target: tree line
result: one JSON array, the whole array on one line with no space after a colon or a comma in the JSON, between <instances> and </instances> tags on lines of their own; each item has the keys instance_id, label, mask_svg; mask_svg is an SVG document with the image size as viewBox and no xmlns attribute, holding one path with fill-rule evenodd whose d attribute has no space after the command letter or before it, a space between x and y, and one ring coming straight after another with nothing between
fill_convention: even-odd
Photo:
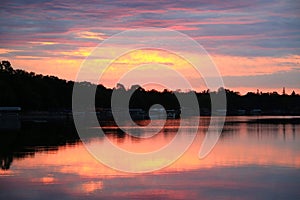
<instances>
[{"instance_id":1,"label":"tree line","mask_svg":"<svg viewBox=\"0 0 300 200\"><path fill-rule=\"evenodd\" d=\"M243 113L248 114L255 110L261 110L262 113L269 114L291 114L293 115L300 114L300 95L293 92L290 94L279 94L276 92L267 93L257 92L258 93L249 92L243 96L238 92L222 88L217 91L204 90L200 92L192 91L185 92L177 91L170 91L166 89L162 91L153 90L146 90L138 85L133 85L130 89L126 89L122 84L117 84L115 88L107 88L101 84L97 85L86 82L77 83L82 87L89 87L92 85L97 87L95 97L95 103L97 108L111 108L111 95L114 90L125 93L135 91L130 99L130 108L139 108L147 111L153 104L160 104L167 109L180 109L179 103L175 95L187 95L196 94L199 104L200 109L202 113L211 113L211 95L217 95L225 91L227 99L227 108L228 114L234 114ZM14 69L9 61L2 61L0 64L0 106L20 106L22 110L35 111L56 111L71 110L72 106L72 94L74 81L67 81L54 76L46 76L32 72L28 72L24 70Z\"/></svg>"}]
</instances>

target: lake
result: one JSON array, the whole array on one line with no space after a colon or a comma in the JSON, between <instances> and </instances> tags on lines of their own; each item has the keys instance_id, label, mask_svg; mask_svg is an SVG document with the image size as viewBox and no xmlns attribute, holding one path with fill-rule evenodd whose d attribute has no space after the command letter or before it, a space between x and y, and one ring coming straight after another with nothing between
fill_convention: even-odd
<instances>
[{"instance_id":1,"label":"lake","mask_svg":"<svg viewBox=\"0 0 300 200\"><path fill-rule=\"evenodd\" d=\"M207 157L203 159L198 158L200 146L204 139L209 118L201 117L200 124L196 137L189 149L177 160L172 164L157 171L145 173L126 173L112 169L99 162L89 152L77 136L75 128L69 124L49 124L44 122L22 125L21 131L1 132L1 144L0 199L300 199L300 130L299 117L292 120L288 120L293 117L251 117L241 116L239 117L228 117L222 133L216 145ZM112 143L128 151L143 153L156 150L169 143L174 137L178 129L178 119L169 120L160 132L151 137L139 138L128 135L109 123L103 123L106 136ZM94 136L89 139L87 146L103 146L103 138ZM180 137L182 144L190 136L190 131L196 129L187 124L185 128L186 137ZM143 129L140 134L147 135L149 129ZM91 127L90 132L96 131L98 127ZM147 120L139 123L148 124Z\"/></svg>"}]
</instances>

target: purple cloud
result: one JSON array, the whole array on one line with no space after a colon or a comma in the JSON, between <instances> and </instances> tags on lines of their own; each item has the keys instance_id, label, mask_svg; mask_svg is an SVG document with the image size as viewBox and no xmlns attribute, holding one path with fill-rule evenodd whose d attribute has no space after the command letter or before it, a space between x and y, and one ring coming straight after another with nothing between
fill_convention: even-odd
<instances>
[{"instance_id":1,"label":"purple cloud","mask_svg":"<svg viewBox=\"0 0 300 200\"><path fill-rule=\"evenodd\" d=\"M248 57L281 57L300 54L300 4L296 1L271 1L267 0L241 1L216 0L210 1L198 0L180 1L167 0L162 2L157 0L152 1L138 0L134 1L128 0L105 0L101 1L89 0L80 2L76 1L44 0L30 0L26 1L18 0L5 1L0 8L0 36L1 48L12 50L0 54L3 57L13 60L20 56L54 57L58 57L60 51L70 52L85 47L95 47L100 40L92 36L102 35L106 38L123 30L144 27L154 27L171 28L183 32L196 40L206 48L210 54L215 54ZM53 45L37 45L44 42L53 43ZM68 55L64 55L64 59L68 59ZM90 32L84 37L83 33ZM70 59L75 57L70 55Z\"/></svg>"}]
</instances>

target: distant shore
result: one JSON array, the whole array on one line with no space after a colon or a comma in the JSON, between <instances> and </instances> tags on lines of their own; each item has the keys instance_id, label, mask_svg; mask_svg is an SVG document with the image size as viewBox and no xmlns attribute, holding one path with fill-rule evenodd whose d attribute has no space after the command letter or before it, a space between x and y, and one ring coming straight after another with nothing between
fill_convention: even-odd
<instances>
[{"instance_id":1,"label":"distant shore","mask_svg":"<svg viewBox=\"0 0 300 200\"><path fill-rule=\"evenodd\" d=\"M71 112L27 112L25 113L20 113L19 117L20 121L25 122L36 122L40 123L49 122L66 122L68 121L73 122L73 116ZM259 115L227 115L228 119L230 119L230 117L253 117L253 119L247 121L247 123L266 123L279 124L277 123L284 124L289 123L296 124L300 124L300 115L266 115L263 114ZM103 118L97 118L101 121L109 121L113 120L113 119L112 115L111 117ZM212 115L200 115L200 117L209 117ZM143 119L135 118L135 120L146 120L144 119ZM192 115L188 117L196 117ZM234 121L230 121L234 123L235 123ZM215 115L213 116L217 116L219 115ZM237 123L239 123L239 121L236 122Z\"/></svg>"},{"instance_id":2,"label":"distant shore","mask_svg":"<svg viewBox=\"0 0 300 200\"><path fill-rule=\"evenodd\" d=\"M286 94L284 86L282 93L272 92L249 92L242 96L238 91L234 91L221 87L215 91L206 88L202 91L183 91L179 89L174 91L166 89L162 91L158 91L154 89L148 90L139 85L135 84L128 88L118 82L114 88L108 88L101 84L95 84L88 82L77 82L64 80L54 76L46 76L22 70L14 69L9 61L2 61L0 64L0 85L4 85L1 92L0 107L19 107L22 111L20 112L24 120L32 118L45 119L65 119L72 118L73 89L75 85L85 91L95 91L95 106L100 118L104 119L111 118L111 112L110 108L113 106L111 102L112 94L118 94L119 98L130 97L129 105L130 109L133 109L137 118L147 118L149 108L157 104L161 105L165 109L170 111L168 117L179 117L178 110L192 116L199 115L196 110L200 109L200 115L204 116L215 115L241 116L264 115L271 115L275 116L286 115L300 115L300 95L294 91L290 94ZM178 99L188 99L192 96L196 97L198 102L194 105L190 104L181 105ZM226 94L226 102L216 102L213 107L211 99L223 99ZM82 105L83 101L79 109L85 110L90 105Z\"/></svg>"}]
</instances>

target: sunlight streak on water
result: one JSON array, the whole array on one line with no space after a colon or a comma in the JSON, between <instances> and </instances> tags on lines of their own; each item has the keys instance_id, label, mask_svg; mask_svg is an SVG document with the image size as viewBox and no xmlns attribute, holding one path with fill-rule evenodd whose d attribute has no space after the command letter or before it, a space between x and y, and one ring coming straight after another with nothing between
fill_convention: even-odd
<instances>
[{"instance_id":1,"label":"sunlight streak on water","mask_svg":"<svg viewBox=\"0 0 300 200\"><path fill-rule=\"evenodd\" d=\"M198 199L200 196L205 199L212 199L213 194L220 195L225 199L233 197L241 198L245 192L250 197L257 199L288 197L294 198L300 195L296 189L299 184L300 154L300 124L274 124L246 123L245 121L253 118L238 117L228 119L219 141L211 153L204 159L199 160L198 155L200 146L204 139L206 127L204 122L202 123L195 141L185 154L173 164L161 170L145 174L129 174L111 169L96 161L88 152L79 140L61 143L67 139L59 135L57 142L52 141L49 146L37 145L32 141L22 148L19 146L22 142L15 143L7 149L1 152L2 165L7 164L10 169L0 170L0 198L36 199L47 194L49 199L63 196L66 200L73 197L84 198L86 194L90 198L116 199L127 198L146 198L185 199L186 195L193 199ZM149 138L140 139L117 131L116 127L107 126L107 136L111 142L128 151L137 152L148 152L164 146L174 137L174 132L177 128L176 123L170 122L161 132ZM88 145L101 146L102 138L92 137ZM188 131L196 127L185 126L186 137L180 137L181 141L190 136ZM256 191L260 191L262 195L258 197ZM32 136L36 143L40 143L36 138ZM153 163L149 162L144 164L148 165ZM147 135L147 129L143 130Z\"/></svg>"}]
</instances>

